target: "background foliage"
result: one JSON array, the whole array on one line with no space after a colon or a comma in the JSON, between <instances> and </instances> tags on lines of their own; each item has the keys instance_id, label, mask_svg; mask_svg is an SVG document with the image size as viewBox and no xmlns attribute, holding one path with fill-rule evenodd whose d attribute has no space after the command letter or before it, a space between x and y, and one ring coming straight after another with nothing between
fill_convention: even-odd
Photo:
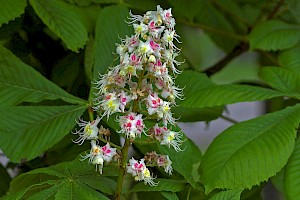
<instances>
[{"instance_id":1,"label":"background foliage","mask_svg":"<svg viewBox=\"0 0 300 200\"><path fill-rule=\"evenodd\" d=\"M177 102L179 106L173 109L173 113L181 122L210 121L221 117L226 105L240 102L263 101L267 100L267 114L244 122L235 123L216 138L203 156L198 147L187 138L185 151L178 153L173 150L152 144L138 143L134 146L137 155L141 156L144 151L156 149L170 156L175 173L169 178L156 169L160 183L157 187L146 186L142 183L132 183L130 178L125 178L123 197L130 199L211 199L215 200L236 199L263 199L261 192L270 179L287 200L298 200L300 196L300 144L298 129L300 118L299 100L300 96L300 3L296 0L205 0L173 0L167 1L151 0L147 1L131 0L0 0L0 139L0 147L10 160L8 166L0 166L0 199L109 199L114 197L118 169L113 166L106 166L104 176L97 175L92 166L80 161L78 155L90 148L85 145L80 146L72 144L73 135L70 133L76 124L74 120L82 115L86 117L94 94L92 82L98 78L98 72L105 73L108 67L113 65L115 48L120 39L132 33L132 28L125 23L130 9L132 13L143 13L148 10L154 10L159 3L164 8L172 7L172 12L177 22L176 29L181 38L182 53L178 60L186 60L182 67L183 73L177 77L176 84L184 89L185 99ZM11 180L6 169L17 168L19 175ZM102 121L102 125L117 129L115 123ZM114 133L111 140L119 144L119 135Z\"/></svg>"}]
</instances>

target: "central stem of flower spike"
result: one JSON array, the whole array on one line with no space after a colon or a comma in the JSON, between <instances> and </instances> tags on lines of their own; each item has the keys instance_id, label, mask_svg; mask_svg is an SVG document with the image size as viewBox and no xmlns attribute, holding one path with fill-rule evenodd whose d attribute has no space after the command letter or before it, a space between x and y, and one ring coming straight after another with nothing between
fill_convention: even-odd
<instances>
[{"instance_id":1,"label":"central stem of flower spike","mask_svg":"<svg viewBox=\"0 0 300 200\"><path fill-rule=\"evenodd\" d=\"M122 189L124 176L126 171L127 160L128 156L128 151L131 144L130 139L126 139L122 150L122 157L120 169L117 180L116 193L116 200L120 200Z\"/></svg>"},{"instance_id":2,"label":"central stem of flower spike","mask_svg":"<svg viewBox=\"0 0 300 200\"><path fill-rule=\"evenodd\" d=\"M81 119L77 122L81 129L75 132L80 137L73 142L80 144L90 139L91 149L89 153L82 157L95 165L97 170L102 174L102 169L105 164L113 162L120 164L120 168L117 180L115 199L121 199L123 182L125 173L132 175L135 181L141 181L151 186L156 186L158 183L153 176L148 167L163 167L165 172L172 175L172 162L168 155L164 155L153 152L146 153L144 157L139 160L132 158L128 159L128 152L131 145L138 138L142 138L143 132L147 138L147 141L151 140L163 145L174 148L177 151L183 151L180 149L182 133L171 130L177 121L172 117L171 108L176 104L175 99L182 97L181 89L175 86L174 80L179 72L175 67L182 63L175 60L176 56L179 55L180 49L175 46L173 40L178 41L178 36L174 30L175 21L171 13L171 9L164 10L158 5L156 11L148 11L143 16L130 14L130 20L135 32L132 36L122 39L116 50L119 56L120 63L116 66L110 68L106 74L100 75L100 79L96 83L96 88L98 91L93 102L93 109L89 111L91 122L86 122ZM116 114L120 128L117 132L121 134L125 138L125 142L122 148L114 144L109 142L110 131L102 126L99 129L98 124L103 117L109 118L112 114ZM146 127L145 120L156 120L156 124L151 127ZM101 115L93 121L93 110L97 112ZM106 146L100 146L98 141L107 142ZM121 155L118 154L116 148L121 149Z\"/></svg>"}]
</instances>

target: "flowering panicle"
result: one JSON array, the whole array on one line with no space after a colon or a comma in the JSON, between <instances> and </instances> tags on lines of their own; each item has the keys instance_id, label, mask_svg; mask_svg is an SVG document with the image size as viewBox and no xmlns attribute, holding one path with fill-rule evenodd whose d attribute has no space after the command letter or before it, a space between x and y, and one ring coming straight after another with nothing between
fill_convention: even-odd
<instances>
[{"instance_id":1,"label":"flowering panicle","mask_svg":"<svg viewBox=\"0 0 300 200\"><path fill-rule=\"evenodd\" d=\"M121 40L122 43L117 45L116 51L119 56L120 63L116 66L110 69L106 75L100 75L100 80L96 82L96 89L98 89L97 97L94 103L94 110L102 112L102 116L109 116L114 113L125 113L134 109L134 112L142 112L143 108L142 104L147 101L147 109L148 115L157 115L157 120L163 120L165 127L168 123L175 124L175 120L172 116L171 110L171 106L175 104L175 98L182 98L182 90L174 85L173 76L181 72L175 68L182 63L175 60L175 58L179 53L180 49L175 46L174 40L178 42L179 37L174 29L175 21L172 16L171 9L164 10L158 5L156 11L148 11L144 16L134 15L131 12L129 18L134 29L134 34ZM136 103L140 104L138 110L133 108L134 100L140 100ZM170 75L169 72L173 72L174 75Z\"/></svg>"},{"instance_id":2,"label":"flowering panicle","mask_svg":"<svg viewBox=\"0 0 300 200\"><path fill-rule=\"evenodd\" d=\"M91 140L91 148L90 153L86 154L82 159L88 159L90 163L94 163L102 174L102 167L104 162L111 162L113 157L117 157L116 149L110 147L109 142L104 146L98 146L98 139L108 139L110 135L110 131L101 126L99 130L97 126L101 119L106 116L108 119L112 114L117 114L116 118L120 127L118 133L122 134L130 144L137 138L141 138L143 132L148 137L155 138L161 145L165 145L173 148L177 151L182 151L180 146L183 142L181 132L172 131L171 127L177 123L171 111L172 106L176 106L176 99L183 99L182 90L175 85L174 80L180 72L176 67L182 63L175 60L181 50L174 44L179 42L179 37L175 30L175 20L170 9L163 10L158 4L156 11L148 11L143 16L130 13L128 24L133 26L134 34L121 39L121 43L117 44L116 51L120 62L115 66L110 68L106 74L100 75L99 80L94 83L97 91L95 94L93 109L100 115L95 121L91 122L79 121L80 130L75 132L80 137L73 142L81 144L86 140ZM136 181L144 181L144 183L153 186L158 185L154 181L154 179L146 165L152 166L163 167L165 172L171 175L173 170L171 165L172 163L168 155L162 155L153 152L146 154L145 158L138 161L131 157L126 167L127 173L132 175ZM155 119L158 123L153 127L148 130L144 122L149 119ZM162 128L157 124L163 124Z\"/></svg>"}]
</instances>

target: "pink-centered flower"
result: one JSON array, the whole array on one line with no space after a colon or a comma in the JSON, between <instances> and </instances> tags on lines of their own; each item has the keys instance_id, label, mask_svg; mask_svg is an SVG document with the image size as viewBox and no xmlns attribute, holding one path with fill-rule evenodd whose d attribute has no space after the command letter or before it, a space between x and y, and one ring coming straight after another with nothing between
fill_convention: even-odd
<instances>
[{"instance_id":1,"label":"pink-centered flower","mask_svg":"<svg viewBox=\"0 0 300 200\"><path fill-rule=\"evenodd\" d=\"M127 173L132 175L136 181L144 181L145 184L149 184L151 186L155 186L159 183L156 183L152 180L156 179L152 177L149 170L146 166L144 162L144 159L142 159L139 161L138 161L133 158L131 158L128 163L126 168L127 172Z\"/></svg>"},{"instance_id":2,"label":"pink-centered flower","mask_svg":"<svg viewBox=\"0 0 300 200\"><path fill-rule=\"evenodd\" d=\"M102 147L98 145L97 145L95 140L92 140L91 143L91 148L90 153L85 155L86 156L82 156L82 160L89 159L89 162L95 165L96 167L96 171L99 171L101 175L102 174L102 170L104 162L104 161L108 163L111 162L112 158L116 155L116 149L110 147L109 143Z\"/></svg>"},{"instance_id":3,"label":"pink-centered flower","mask_svg":"<svg viewBox=\"0 0 300 200\"><path fill-rule=\"evenodd\" d=\"M173 169L171 165L172 165L172 161L170 160L168 155L160 155L157 160L157 162L156 160L158 166L161 167L163 167L165 172L169 174L170 175L172 175L172 171Z\"/></svg>"},{"instance_id":4,"label":"pink-centered flower","mask_svg":"<svg viewBox=\"0 0 300 200\"><path fill-rule=\"evenodd\" d=\"M134 138L137 137L141 137L141 133L144 132L145 125L144 125L142 117L142 114L130 113L128 115L124 116L120 116L119 121L119 122L121 129L119 132L125 134L126 138L136 139Z\"/></svg>"},{"instance_id":5,"label":"pink-centered flower","mask_svg":"<svg viewBox=\"0 0 300 200\"><path fill-rule=\"evenodd\" d=\"M78 122L77 120L77 124L79 125L80 129L73 132L73 134L77 134L80 136L74 141L72 142L77 143L80 145L86 140L97 140L98 136L98 128L97 126L101 119L99 118L97 118L97 119L91 122L87 122L81 119L80 118Z\"/></svg>"}]
</instances>

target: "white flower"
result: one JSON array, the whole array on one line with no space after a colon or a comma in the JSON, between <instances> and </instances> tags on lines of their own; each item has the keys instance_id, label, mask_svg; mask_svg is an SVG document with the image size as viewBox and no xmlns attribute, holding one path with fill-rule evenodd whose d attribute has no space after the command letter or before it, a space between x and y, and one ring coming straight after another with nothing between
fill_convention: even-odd
<instances>
[{"instance_id":1,"label":"white flower","mask_svg":"<svg viewBox=\"0 0 300 200\"><path fill-rule=\"evenodd\" d=\"M97 119L91 122L87 122L81 119L80 118L78 122L77 120L77 124L78 124L80 128L77 132L77 130L72 134L79 134L79 138L72 142L77 143L80 145L86 140L96 140L98 137L98 128L97 126L101 119L99 118L97 118Z\"/></svg>"},{"instance_id":2,"label":"white flower","mask_svg":"<svg viewBox=\"0 0 300 200\"><path fill-rule=\"evenodd\" d=\"M112 92L112 93L105 94L103 99L99 99L99 100L100 101L95 103L96 107L94 109L98 110L97 109L101 108L104 110L104 114L103 112L102 117L106 116L108 117L112 114L117 112L121 112L120 107L120 102L115 93L116 92ZM98 100L97 98L96 100Z\"/></svg>"},{"instance_id":3,"label":"white flower","mask_svg":"<svg viewBox=\"0 0 300 200\"><path fill-rule=\"evenodd\" d=\"M119 132L119 133L123 133L125 134L127 138L135 139L136 136L141 137L141 133L144 132L144 125L142 117L142 114L130 113L129 114L125 116L122 116L119 118L119 122L121 129Z\"/></svg>"},{"instance_id":4,"label":"white flower","mask_svg":"<svg viewBox=\"0 0 300 200\"><path fill-rule=\"evenodd\" d=\"M150 173L150 172L146 166L144 162L144 159L141 159L139 162L133 158L131 158L126 168L127 172L128 173L132 175L136 181L144 181L145 184L149 184L151 186L155 186L159 183L156 183L152 180L156 179L152 177Z\"/></svg>"},{"instance_id":5,"label":"white flower","mask_svg":"<svg viewBox=\"0 0 300 200\"><path fill-rule=\"evenodd\" d=\"M166 145L170 148L171 145L175 150L176 151L183 151L180 147L180 145L184 142L180 139L182 138L182 134L181 132L177 132L169 130L167 131L165 131L163 135L163 138L160 143L162 145Z\"/></svg>"},{"instance_id":6,"label":"white flower","mask_svg":"<svg viewBox=\"0 0 300 200\"><path fill-rule=\"evenodd\" d=\"M101 174L102 174L102 170L104 161L109 163L116 154L116 149L110 147L109 143L102 147L98 145L97 145L95 140L92 140L91 143L91 148L90 153L85 155L86 156L82 156L82 160L89 158L89 162L95 165L96 165L96 172L98 169Z\"/></svg>"},{"instance_id":7,"label":"white flower","mask_svg":"<svg viewBox=\"0 0 300 200\"><path fill-rule=\"evenodd\" d=\"M121 93L118 94L118 95L120 102L119 107L122 112L125 112L125 106L132 100L131 96L130 96L125 92L122 90Z\"/></svg>"},{"instance_id":8,"label":"white flower","mask_svg":"<svg viewBox=\"0 0 300 200\"><path fill-rule=\"evenodd\" d=\"M139 23L141 24L133 24L133 25L136 35L137 38L138 36L146 34L148 31L148 26L143 23Z\"/></svg>"},{"instance_id":9,"label":"white flower","mask_svg":"<svg viewBox=\"0 0 300 200\"><path fill-rule=\"evenodd\" d=\"M139 54L143 56L141 57L145 58L146 54L147 56L149 55L153 53L154 53L154 52L150 44L150 41L146 41L146 42L141 41L139 44L138 51Z\"/></svg>"},{"instance_id":10,"label":"white flower","mask_svg":"<svg viewBox=\"0 0 300 200\"><path fill-rule=\"evenodd\" d=\"M172 163L172 161L170 160L168 155L160 155L157 160L157 162L156 160L158 166L163 167L164 167L164 171L170 175L172 175L172 170L173 170L171 165Z\"/></svg>"},{"instance_id":11,"label":"white flower","mask_svg":"<svg viewBox=\"0 0 300 200\"><path fill-rule=\"evenodd\" d=\"M115 155L116 155L116 148L114 148L110 147L110 145L108 142L105 146L101 147L101 154L104 161L109 162L110 162Z\"/></svg>"}]
</instances>

